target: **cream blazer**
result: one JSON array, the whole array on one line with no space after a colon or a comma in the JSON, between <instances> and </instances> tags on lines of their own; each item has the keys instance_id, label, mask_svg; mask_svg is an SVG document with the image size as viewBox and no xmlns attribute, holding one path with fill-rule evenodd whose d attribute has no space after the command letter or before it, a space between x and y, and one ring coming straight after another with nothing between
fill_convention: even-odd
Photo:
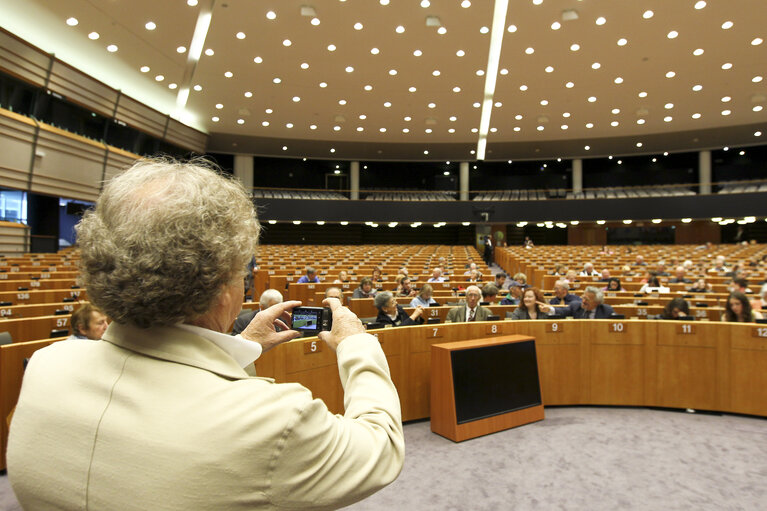
<instances>
[{"instance_id":1,"label":"cream blazer","mask_svg":"<svg viewBox=\"0 0 767 511\"><path fill-rule=\"evenodd\" d=\"M173 326L144 330L112 322L100 343L86 340L61 341L36 352L27 367L19 401L11 426L7 453L8 473L14 491L24 509L109 510L231 510L297 508L339 508L366 497L396 479L405 458L399 399L378 340L366 333L346 338L337 349L339 373L344 390L345 415L331 415L324 404L299 384L277 384L269 378L249 376L229 355L208 340Z\"/></svg>"}]
</instances>

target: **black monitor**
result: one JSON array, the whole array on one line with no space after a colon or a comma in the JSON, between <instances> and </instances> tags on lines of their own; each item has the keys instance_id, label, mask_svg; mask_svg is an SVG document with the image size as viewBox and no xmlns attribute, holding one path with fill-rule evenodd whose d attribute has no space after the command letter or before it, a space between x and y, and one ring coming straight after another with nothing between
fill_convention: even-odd
<instances>
[{"instance_id":1,"label":"black monitor","mask_svg":"<svg viewBox=\"0 0 767 511\"><path fill-rule=\"evenodd\" d=\"M500 315L488 315L486 321L496 321L500 320Z\"/></svg>"},{"instance_id":2,"label":"black monitor","mask_svg":"<svg viewBox=\"0 0 767 511\"><path fill-rule=\"evenodd\" d=\"M457 424L460 424L535 406L542 405L535 345L533 340L519 342L461 350L455 350L450 353L453 377L453 382Z\"/></svg>"},{"instance_id":3,"label":"black monitor","mask_svg":"<svg viewBox=\"0 0 767 511\"><path fill-rule=\"evenodd\" d=\"M427 324L437 324L441 321L439 317L431 317L427 318Z\"/></svg>"},{"instance_id":4,"label":"black monitor","mask_svg":"<svg viewBox=\"0 0 767 511\"><path fill-rule=\"evenodd\" d=\"M609 318L610 319L625 319L625 314L612 313Z\"/></svg>"}]
</instances>

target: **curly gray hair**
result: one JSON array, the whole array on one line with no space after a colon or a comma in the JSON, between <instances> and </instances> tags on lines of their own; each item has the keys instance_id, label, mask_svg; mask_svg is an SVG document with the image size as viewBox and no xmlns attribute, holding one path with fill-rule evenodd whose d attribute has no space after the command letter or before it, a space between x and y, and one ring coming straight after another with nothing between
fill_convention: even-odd
<instances>
[{"instance_id":1,"label":"curly gray hair","mask_svg":"<svg viewBox=\"0 0 767 511\"><path fill-rule=\"evenodd\" d=\"M106 184L94 210L86 213L76 229L81 252L81 278L90 299L118 323L129 323L144 328L192 320L207 313L225 286L242 278L256 247L260 229L252 202L239 181L225 177L209 162L199 159L185 163L167 159L140 160Z\"/></svg>"},{"instance_id":2,"label":"curly gray hair","mask_svg":"<svg viewBox=\"0 0 767 511\"><path fill-rule=\"evenodd\" d=\"M384 291L377 294L374 298L374 303L376 307L380 310L384 307L389 303L393 296L391 292L387 291Z\"/></svg>"}]
</instances>

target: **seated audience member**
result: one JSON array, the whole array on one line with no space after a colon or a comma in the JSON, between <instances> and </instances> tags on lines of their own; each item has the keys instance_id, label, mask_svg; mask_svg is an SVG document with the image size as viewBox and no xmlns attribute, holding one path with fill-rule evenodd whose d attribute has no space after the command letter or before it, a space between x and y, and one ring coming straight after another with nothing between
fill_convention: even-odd
<instances>
[{"instance_id":1,"label":"seated audience member","mask_svg":"<svg viewBox=\"0 0 767 511\"><path fill-rule=\"evenodd\" d=\"M659 261L656 267L655 275L660 277L669 276L671 275L666 271L665 266L665 262L663 261Z\"/></svg>"},{"instance_id":2,"label":"seated audience member","mask_svg":"<svg viewBox=\"0 0 767 511\"><path fill-rule=\"evenodd\" d=\"M612 292L620 292L624 291L621 284L620 279L613 277L607 280L607 286L602 290Z\"/></svg>"},{"instance_id":3,"label":"seated audience member","mask_svg":"<svg viewBox=\"0 0 767 511\"><path fill-rule=\"evenodd\" d=\"M685 270L685 271L689 271L693 269L694 264L692 260L686 259L682 264L682 265Z\"/></svg>"},{"instance_id":4,"label":"seated audience member","mask_svg":"<svg viewBox=\"0 0 767 511\"><path fill-rule=\"evenodd\" d=\"M343 292L340 288L336 287L330 287L325 290L325 298L335 298L340 300L343 305Z\"/></svg>"},{"instance_id":5,"label":"seated audience member","mask_svg":"<svg viewBox=\"0 0 767 511\"><path fill-rule=\"evenodd\" d=\"M380 343L366 331L355 315L333 298L327 301L333 313L333 329L318 336L336 356L348 415L331 413L323 402L298 383L279 384L268 378L254 378L253 362L265 351L300 335L294 330L275 332L274 321L282 322L299 302L285 302L261 311L239 337L226 335L242 304L244 272L259 238L259 225L251 198L240 182L196 163L141 159L130 169L107 182L96 205L77 226L82 278L89 298L112 319L101 342L61 341L34 352L27 366L8 441L7 458L9 479L23 509L189 510L342 508L369 495L397 478L404 462L404 441L399 400Z\"/></svg>"},{"instance_id":6,"label":"seated audience member","mask_svg":"<svg viewBox=\"0 0 767 511\"><path fill-rule=\"evenodd\" d=\"M424 321L421 316L423 312L423 308L417 305L414 311L409 317L405 312L401 306L397 304L396 300L390 291L382 291L376 295L374 303L379 312L376 319L376 322L392 326L404 326L422 324Z\"/></svg>"},{"instance_id":7,"label":"seated audience member","mask_svg":"<svg viewBox=\"0 0 767 511\"><path fill-rule=\"evenodd\" d=\"M611 278L611 277L609 269L603 269L600 276L599 282L608 282Z\"/></svg>"},{"instance_id":8,"label":"seated audience member","mask_svg":"<svg viewBox=\"0 0 767 511\"><path fill-rule=\"evenodd\" d=\"M343 270L342 269L339 273L338 278L332 283L336 284L341 283L346 283L350 281L347 271Z\"/></svg>"},{"instance_id":9,"label":"seated audience member","mask_svg":"<svg viewBox=\"0 0 767 511\"><path fill-rule=\"evenodd\" d=\"M468 281L474 283L480 282L481 280L481 274L476 270L472 270L469 276L468 277Z\"/></svg>"},{"instance_id":10,"label":"seated audience member","mask_svg":"<svg viewBox=\"0 0 767 511\"><path fill-rule=\"evenodd\" d=\"M397 295L403 297L414 297L417 295L417 291L412 288L412 284L410 278L406 276L400 276L398 282Z\"/></svg>"},{"instance_id":11,"label":"seated audience member","mask_svg":"<svg viewBox=\"0 0 767 511\"><path fill-rule=\"evenodd\" d=\"M600 273L595 270L594 267L593 263L589 262L585 263L584 268L579 274L579 276L592 277L600 276Z\"/></svg>"},{"instance_id":12,"label":"seated audience member","mask_svg":"<svg viewBox=\"0 0 767 511\"><path fill-rule=\"evenodd\" d=\"M499 301L497 297L499 290L493 283L489 283L485 285L481 288L482 296L482 301L487 302L491 304L495 304Z\"/></svg>"},{"instance_id":13,"label":"seated audience member","mask_svg":"<svg viewBox=\"0 0 767 511\"><path fill-rule=\"evenodd\" d=\"M752 290L748 286L748 281L743 278L734 278L731 283L728 290L732 292L736 291L745 294L751 294Z\"/></svg>"},{"instance_id":14,"label":"seated audience member","mask_svg":"<svg viewBox=\"0 0 767 511\"><path fill-rule=\"evenodd\" d=\"M434 268L434 269L432 273L432 277L427 280L427 282L431 283L440 282L445 282L446 280L442 275L442 269L439 267Z\"/></svg>"},{"instance_id":15,"label":"seated audience member","mask_svg":"<svg viewBox=\"0 0 767 511\"><path fill-rule=\"evenodd\" d=\"M398 269L398 274L405 276L409 276L408 269L404 266L403 266Z\"/></svg>"},{"instance_id":16,"label":"seated audience member","mask_svg":"<svg viewBox=\"0 0 767 511\"><path fill-rule=\"evenodd\" d=\"M635 258L634 266L645 266L648 264L644 261L644 257L641 255L637 254Z\"/></svg>"},{"instance_id":17,"label":"seated audience member","mask_svg":"<svg viewBox=\"0 0 767 511\"><path fill-rule=\"evenodd\" d=\"M99 307L89 303L85 303L76 311L72 314L70 323L71 323L73 334L67 339L81 339L100 340L108 326L108 322L107 317Z\"/></svg>"},{"instance_id":18,"label":"seated audience member","mask_svg":"<svg viewBox=\"0 0 767 511\"><path fill-rule=\"evenodd\" d=\"M643 276L641 280L640 278L640 283L645 284L649 283L655 275L651 271L647 270L648 271L645 271Z\"/></svg>"},{"instance_id":19,"label":"seated audience member","mask_svg":"<svg viewBox=\"0 0 767 511\"><path fill-rule=\"evenodd\" d=\"M410 303L410 307L423 307L438 306L438 302L432 298L433 290L432 286L428 284L424 284L420 289L418 294Z\"/></svg>"},{"instance_id":20,"label":"seated audience member","mask_svg":"<svg viewBox=\"0 0 767 511\"><path fill-rule=\"evenodd\" d=\"M677 266L675 270L675 276L669 279L669 283L680 283L691 284L693 280L686 278L686 270L684 266Z\"/></svg>"},{"instance_id":21,"label":"seated audience member","mask_svg":"<svg viewBox=\"0 0 767 511\"><path fill-rule=\"evenodd\" d=\"M464 265L464 269L469 269L474 262L472 257L468 257L467 260L466 264Z\"/></svg>"},{"instance_id":22,"label":"seated audience member","mask_svg":"<svg viewBox=\"0 0 767 511\"><path fill-rule=\"evenodd\" d=\"M627 277L635 276L634 275L634 273L629 265L625 265L621 267L621 272L622 276Z\"/></svg>"},{"instance_id":23,"label":"seated audience member","mask_svg":"<svg viewBox=\"0 0 767 511\"><path fill-rule=\"evenodd\" d=\"M466 303L450 309L446 318L446 322L458 322L485 321L492 312L488 309L479 305L481 298L481 290L476 286L472 285L467 287L466 292Z\"/></svg>"},{"instance_id":24,"label":"seated audience member","mask_svg":"<svg viewBox=\"0 0 767 511\"><path fill-rule=\"evenodd\" d=\"M575 270L568 270L566 274L565 278L571 285L579 281L577 274Z\"/></svg>"},{"instance_id":25,"label":"seated audience member","mask_svg":"<svg viewBox=\"0 0 767 511\"><path fill-rule=\"evenodd\" d=\"M319 283L320 279L317 275L315 268L308 266L306 269L306 275L302 276L296 283Z\"/></svg>"},{"instance_id":26,"label":"seated audience member","mask_svg":"<svg viewBox=\"0 0 767 511\"><path fill-rule=\"evenodd\" d=\"M495 280L494 284L497 288L499 290L505 289L507 277L505 273L499 273L495 275Z\"/></svg>"},{"instance_id":27,"label":"seated audience member","mask_svg":"<svg viewBox=\"0 0 767 511\"><path fill-rule=\"evenodd\" d=\"M535 246L534 245L533 241L528 237L530 236L526 236L524 241L523 243L523 247L528 248L532 248Z\"/></svg>"},{"instance_id":28,"label":"seated audience member","mask_svg":"<svg viewBox=\"0 0 767 511\"><path fill-rule=\"evenodd\" d=\"M710 283L706 283L705 279L700 278L695 281L695 284L686 290L689 292L698 293L704 293L712 291L712 286Z\"/></svg>"},{"instance_id":29,"label":"seated audience member","mask_svg":"<svg viewBox=\"0 0 767 511\"><path fill-rule=\"evenodd\" d=\"M690 316L689 303L681 297L676 297L669 301L664 308L664 310L661 314L661 318L666 319L681 319Z\"/></svg>"},{"instance_id":30,"label":"seated audience member","mask_svg":"<svg viewBox=\"0 0 767 511\"><path fill-rule=\"evenodd\" d=\"M527 283L527 275L521 272L519 272L514 275L513 280L519 284L520 285L525 286Z\"/></svg>"},{"instance_id":31,"label":"seated audience member","mask_svg":"<svg viewBox=\"0 0 767 511\"><path fill-rule=\"evenodd\" d=\"M753 310L749 301L745 294L734 290L728 297L725 307L725 311L721 319L727 322L752 322L763 317L761 313Z\"/></svg>"},{"instance_id":32,"label":"seated audience member","mask_svg":"<svg viewBox=\"0 0 767 511\"><path fill-rule=\"evenodd\" d=\"M381 268L377 267L374 267L372 270L371 280L375 283L381 282L383 281Z\"/></svg>"},{"instance_id":33,"label":"seated audience member","mask_svg":"<svg viewBox=\"0 0 767 511\"><path fill-rule=\"evenodd\" d=\"M604 245L600 253L602 255L606 255L611 256L609 255L614 255L614 251L610 249L607 245Z\"/></svg>"},{"instance_id":34,"label":"seated audience member","mask_svg":"<svg viewBox=\"0 0 767 511\"><path fill-rule=\"evenodd\" d=\"M639 293L670 293L670 288L662 285L659 280L657 276L653 276L648 283L646 283L640 288Z\"/></svg>"},{"instance_id":35,"label":"seated audience member","mask_svg":"<svg viewBox=\"0 0 767 511\"><path fill-rule=\"evenodd\" d=\"M360 285L354 290L352 298L370 298L375 297L376 291L373 287L373 283L372 279L368 277L364 277L360 282Z\"/></svg>"},{"instance_id":36,"label":"seated audience member","mask_svg":"<svg viewBox=\"0 0 767 511\"><path fill-rule=\"evenodd\" d=\"M527 285L519 284L516 280L512 280L509 286L507 295L501 300L500 305L518 305L523 292Z\"/></svg>"},{"instance_id":37,"label":"seated audience member","mask_svg":"<svg viewBox=\"0 0 767 511\"><path fill-rule=\"evenodd\" d=\"M565 280L560 280L554 283L554 291L555 297L548 302L552 305L569 305L573 302L582 300L578 296L569 292L569 283Z\"/></svg>"},{"instance_id":38,"label":"seated audience member","mask_svg":"<svg viewBox=\"0 0 767 511\"><path fill-rule=\"evenodd\" d=\"M725 263L725 257L721 255L716 256L714 266L707 271L713 273L719 273L723 274L730 270Z\"/></svg>"},{"instance_id":39,"label":"seated audience member","mask_svg":"<svg viewBox=\"0 0 767 511\"><path fill-rule=\"evenodd\" d=\"M560 315L571 316L576 319L605 319L610 317L614 312L613 308L609 305L604 303L604 296L602 291L595 287L589 286L583 291L581 302L572 302L568 307L555 307L555 314Z\"/></svg>"},{"instance_id":40,"label":"seated audience member","mask_svg":"<svg viewBox=\"0 0 767 511\"><path fill-rule=\"evenodd\" d=\"M565 276L567 273L567 269L565 265L561 264L556 264L554 270L551 275L560 276Z\"/></svg>"},{"instance_id":41,"label":"seated audience member","mask_svg":"<svg viewBox=\"0 0 767 511\"><path fill-rule=\"evenodd\" d=\"M472 262L469 266L469 268L465 271L463 275L466 276L471 276L472 272L478 272L476 263L474 263Z\"/></svg>"},{"instance_id":42,"label":"seated audience member","mask_svg":"<svg viewBox=\"0 0 767 511\"><path fill-rule=\"evenodd\" d=\"M759 298L750 301L753 310L759 311L763 309L767 308L767 283L762 285L762 286L759 292Z\"/></svg>"},{"instance_id":43,"label":"seated audience member","mask_svg":"<svg viewBox=\"0 0 767 511\"><path fill-rule=\"evenodd\" d=\"M513 311L510 319L515 320L544 319L548 318L550 314L554 312L554 308L546 303L540 290L534 287L531 287L524 290L521 301L518 306L518 308Z\"/></svg>"},{"instance_id":44,"label":"seated audience member","mask_svg":"<svg viewBox=\"0 0 767 511\"><path fill-rule=\"evenodd\" d=\"M232 335L238 335L246 328L257 314L259 312L272 306L283 302L283 296L277 289L266 289L261 295L259 299L259 310L250 311L250 313L238 315L234 323L232 331ZM275 325L275 331L281 331L280 325Z\"/></svg>"}]
</instances>

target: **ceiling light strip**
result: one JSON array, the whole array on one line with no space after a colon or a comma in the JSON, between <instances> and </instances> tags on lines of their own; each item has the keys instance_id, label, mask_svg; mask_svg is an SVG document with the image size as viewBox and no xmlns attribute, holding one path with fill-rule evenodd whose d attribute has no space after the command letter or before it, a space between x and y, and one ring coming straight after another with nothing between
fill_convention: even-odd
<instances>
[{"instance_id":1,"label":"ceiling light strip","mask_svg":"<svg viewBox=\"0 0 767 511\"><path fill-rule=\"evenodd\" d=\"M189 50L183 78L180 84L176 100L177 116L180 116L185 108L188 100L191 86L196 67L203 51L204 45L212 20L212 12L215 0L211 0L200 8Z\"/></svg>"},{"instance_id":2,"label":"ceiling light strip","mask_svg":"<svg viewBox=\"0 0 767 511\"><path fill-rule=\"evenodd\" d=\"M508 0L495 0L487 67L485 75L485 83L483 103L481 114L479 132L479 138L477 146L477 160L484 160L491 115L493 104L493 98L495 90L502 45L505 28L508 5Z\"/></svg>"}]
</instances>

